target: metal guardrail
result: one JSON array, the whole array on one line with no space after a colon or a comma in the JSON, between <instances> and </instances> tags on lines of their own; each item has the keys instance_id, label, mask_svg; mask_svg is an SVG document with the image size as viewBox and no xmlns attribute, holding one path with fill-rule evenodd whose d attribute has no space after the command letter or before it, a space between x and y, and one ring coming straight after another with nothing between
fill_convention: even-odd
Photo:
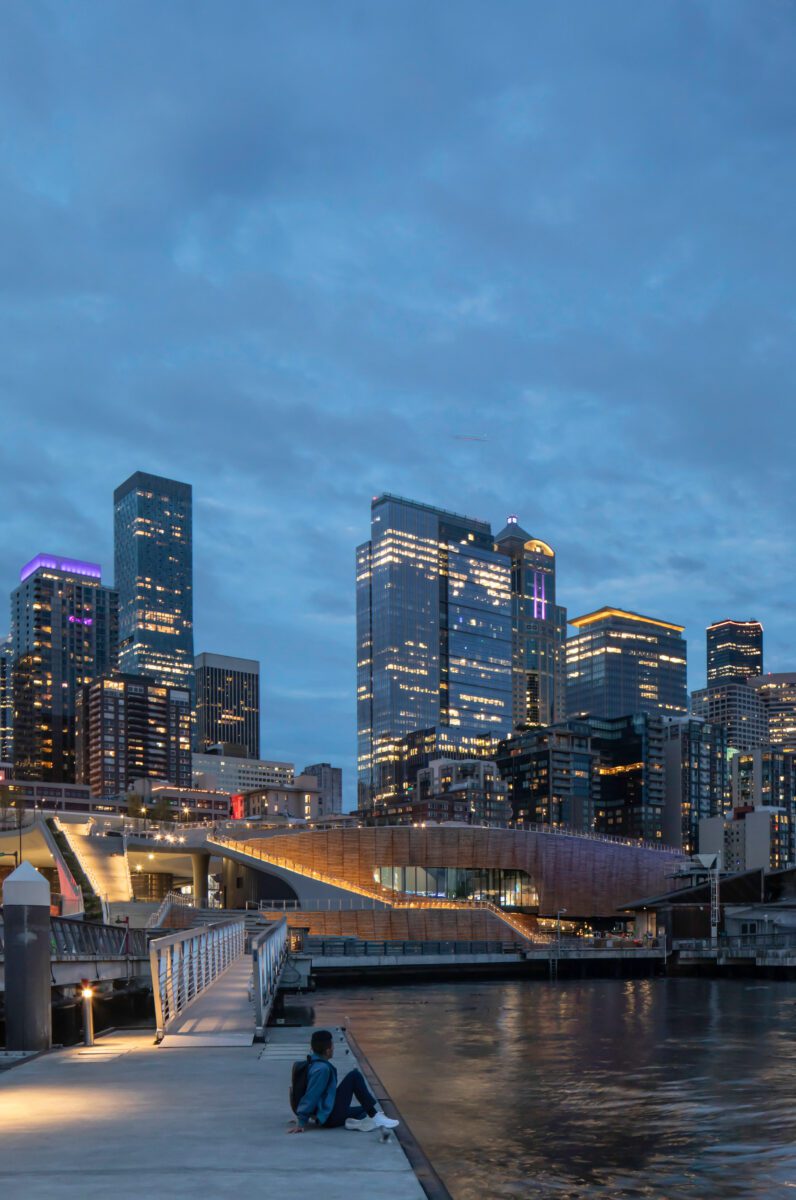
<instances>
[{"instance_id":1,"label":"metal guardrail","mask_svg":"<svg viewBox=\"0 0 796 1200\"><path fill-rule=\"evenodd\" d=\"M61 917L51 917L50 930L51 959L55 961L69 961L89 959L105 960L134 958L145 959L149 957L147 937L143 929L133 929L120 925L108 925ZM4 954L4 923L0 918L0 955Z\"/></svg>"},{"instance_id":2,"label":"metal guardrail","mask_svg":"<svg viewBox=\"0 0 796 1200\"><path fill-rule=\"evenodd\" d=\"M738 956L754 954L760 951L781 949L796 952L796 932L788 933L779 933L732 935L720 935L715 942L709 938L695 939L676 939L673 943L673 949L679 951L716 952Z\"/></svg>"},{"instance_id":3,"label":"metal guardrail","mask_svg":"<svg viewBox=\"0 0 796 1200\"><path fill-rule=\"evenodd\" d=\"M304 937L303 952L320 957L356 957L449 955L466 954L497 954L516 955L528 949L526 943L483 940L479 941L404 941L398 940L376 941L366 941L358 939L311 937Z\"/></svg>"},{"instance_id":4,"label":"metal guardrail","mask_svg":"<svg viewBox=\"0 0 796 1200\"><path fill-rule=\"evenodd\" d=\"M253 965L253 983L255 1006L255 1040L263 1040L264 1032L276 994L287 953L287 936L288 930L286 918L283 917L255 936L251 943L251 950Z\"/></svg>"},{"instance_id":5,"label":"metal guardrail","mask_svg":"<svg viewBox=\"0 0 796 1200\"><path fill-rule=\"evenodd\" d=\"M226 970L229 965L243 954L245 943L245 919L239 918L212 925L207 925L152 940L150 944L150 959L156 1020L156 1041L161 1041L169 1024L182 1012Z\"/></svg>"}]
</instances>

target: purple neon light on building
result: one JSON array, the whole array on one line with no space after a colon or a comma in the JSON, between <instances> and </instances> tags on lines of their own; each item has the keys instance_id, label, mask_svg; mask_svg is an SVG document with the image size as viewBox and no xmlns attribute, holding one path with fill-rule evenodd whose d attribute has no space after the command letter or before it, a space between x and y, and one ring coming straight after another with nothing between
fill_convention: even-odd
<instances>
[{"instance_id":1,"label":"purple neon light on building","mask_svg":"<svg viewBox=\"0 0 796 1200\"><path fill-rule=\"evenodd\" d=\"M535 619L546 620L547 616L546 610L547 604L545 584L545 576L540 572L534 572L533 613Z\"/></svg>"},{"instance_id":2,"label":"purple neon light on building","mask_svg":"<svg viewBox=\"0 0 796 1200\"><path fill-rule=\"evenodd\" d=\"M22 567L20 574L20 582L23 582L38 569L45 568L85 576L99 580L101 579L101 564L44 554L39 554Z\"/></svg>"}]
</instances>

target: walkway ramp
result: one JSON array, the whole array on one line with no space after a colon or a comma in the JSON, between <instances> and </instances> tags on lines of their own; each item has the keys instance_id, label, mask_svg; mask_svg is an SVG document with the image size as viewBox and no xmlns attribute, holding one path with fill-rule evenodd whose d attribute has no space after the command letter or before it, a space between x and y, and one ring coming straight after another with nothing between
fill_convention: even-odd
<instances>
[{"instance_id":1,"label":"walkway ramp","mask_svg":"<svg viewBox=\"0 0 796 1200\"><path fill-rule=\"evenodd\" d=\"M162 1049L187 1049L200 1047L219 1047L252 1046L255 1033L255 1006L251 988L252 962L250 956L243 956L231 964L218 979L199 995L197 999L169 1025L161 1044Z\"/></svg>"},{"instance_id":2,"label":"walkway ramp","mask_svg":"<svg viewBox=\"0 0 796 1200\"><path fill-rule=\"evenodd\" d=\"M128 859L122 838L108 837L91 832L91 823L80 825L56 819L57 826L69 843L93 889L106 905L115 902L128 902L134 897Z\"/></svg>"}]
</instances>

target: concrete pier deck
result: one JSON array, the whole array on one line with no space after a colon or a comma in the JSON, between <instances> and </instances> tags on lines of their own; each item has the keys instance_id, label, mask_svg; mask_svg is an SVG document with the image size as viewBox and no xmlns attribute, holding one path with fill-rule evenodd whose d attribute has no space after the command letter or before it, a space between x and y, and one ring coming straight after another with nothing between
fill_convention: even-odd
<instances>
[{"instance_id":1,"label":"concrete pier deck","mask_svg":"<svg viewBox=\"0 0 796 1200\"><path fill-rule=\"evenodd\" d=\"M154 1046L152 1032L117 1033L101 1038L93 1048L76 1047L47 1054L0 1075L0 1124L3 1151L0 1161L0 1195L6 1200L121 1200L168 1196L170 1200L208 1195L231 1200L259 1196L293 1200L322 1195L327 1200L422 1200L425 1194L397 1140L380 1141L379 1134L313 1129L303 1135L289 1135L288 1088L292 1061L306 1052L311 1029L270 1029L267 1045L202 1044L214 1034L232 1036L237 1030L203 1028ZM335 1060L340 1076L357 1063L342 1033L336 1033Z\"/></svg>"}]
</instances>

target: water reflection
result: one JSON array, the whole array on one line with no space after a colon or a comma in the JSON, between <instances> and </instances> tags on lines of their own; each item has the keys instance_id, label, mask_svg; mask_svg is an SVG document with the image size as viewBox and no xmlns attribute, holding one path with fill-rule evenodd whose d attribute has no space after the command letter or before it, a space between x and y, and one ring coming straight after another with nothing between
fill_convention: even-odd
<instances>
[{"instance_id":1,"label":"water reflection","mask_svg":"<svg viewBox=\"0 0 796 1200\"><path fill-rule=\"evenodd\" d=\"M514 1197L795 1197L796 1183L796 1106L794 1094L796 983L689 980L597 981L553 983L506 982L320 992L315 999L316 1020L350 1024L456 1200Z\"/></svg>"}]
</instances>

